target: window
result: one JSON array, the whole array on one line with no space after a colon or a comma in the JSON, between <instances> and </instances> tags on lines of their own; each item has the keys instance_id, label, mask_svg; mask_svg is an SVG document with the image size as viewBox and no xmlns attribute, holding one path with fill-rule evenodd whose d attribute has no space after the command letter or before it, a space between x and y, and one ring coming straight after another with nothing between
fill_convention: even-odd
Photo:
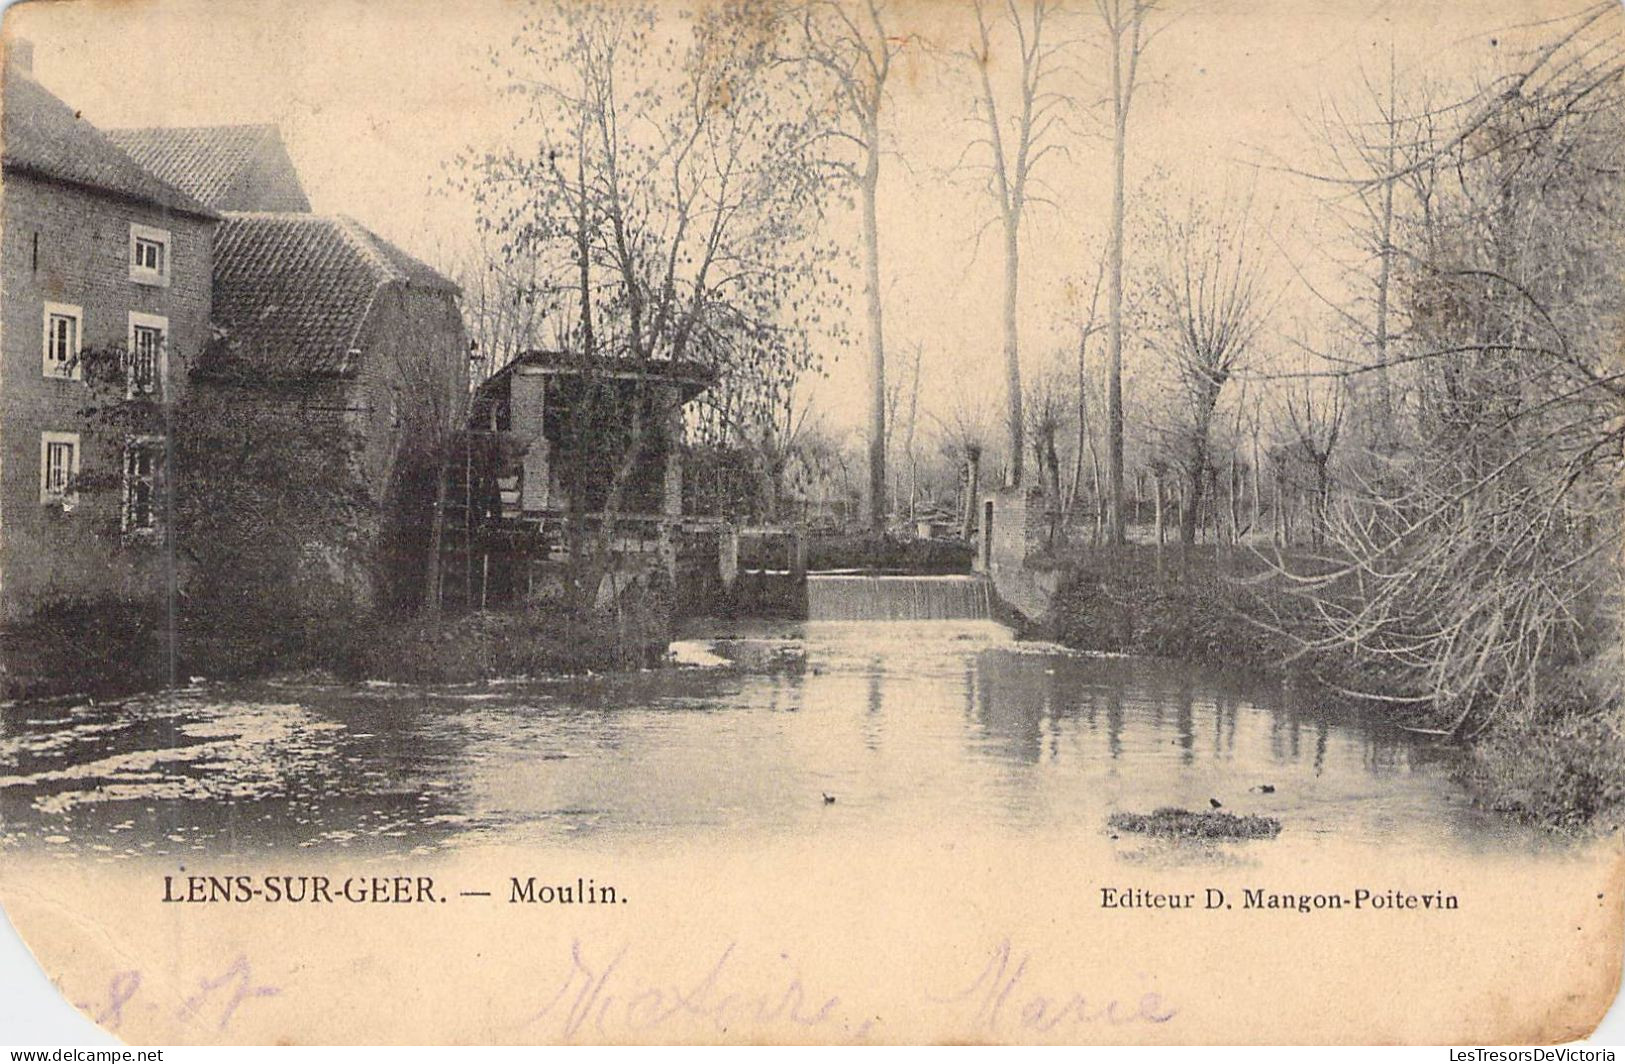
<instances>
[{"instance_id":1,"label":"window","mask_svg":"<svg viewBox=\"0 0 1625 1064\"><path fill-rule=\"evenodd\" d=\"M132 223L130 242L130 279L138 283L161 286L167 286L169 282L170 258L170 235L168 231Z\"/></svg>"},{"instance_id":2,"label":"window","mask_svg":"<svg viewBox=\"0 0 1625 1064\"><path fill-rule=\"evenodd\" d=\"M46 302L44 306L43 351L42 371L45 376L78 380L83 375L80 361L83 312L78 306Z\"/></svg>"},{"instance_id":3,"label":"window","mask_svg":"<svg viewBox=\"0 0 1625 1064\"><path fill-rule=\"evenodd\" d=\"M129 316L129 331L126 371L128 397L146 396L162 398L167 380L167 317L131 312Z\"/></svg>"},{"instance_id":4,"label":"window","mask_svg":"<svg viewBox=\"0 0 1625 1064\"><path fill-rule=\"evenodd\" d=\"M79 472L80 446L79 435L72 433L45 432L41 436L41 502L58 503L69 509L75 501L75 481Z\"/></svg>"},{"instance_id":5,"label":"window","mask_svg":"<svg viewBox=\"0 0 1625 1064\"><path fill-rule=\"evenodd\" d=\"M136 437L126 443L124 454L123 505L123 530L130 533L152 532L161 527L163 476L165 454L164 441L157 437Z\"/></svg>"},{"instance_id":6,"label":"window","mask_svg":"<svg viewBox=\"0 0 1625 1064\"><path fill-rule=\"evenodd\" d=\"M164 246L161 242L142 237L136 237L132 264L139 270L162 273Z\"/></svg>"}]
</instances>

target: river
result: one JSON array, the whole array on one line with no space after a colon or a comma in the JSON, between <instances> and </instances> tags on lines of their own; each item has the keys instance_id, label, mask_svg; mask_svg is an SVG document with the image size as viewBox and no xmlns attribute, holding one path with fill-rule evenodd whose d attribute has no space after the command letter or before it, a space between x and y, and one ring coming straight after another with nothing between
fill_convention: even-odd
<instances>
[{"instance_id":1,"label":"river","mask_svg":"<svg viewBox=\"0 0 1625 1064\"><path fill-rule=\"evenodd\" d=\"M1270 815L1302 843L1323 837L1424 852L1536 847L1537 839L1474 807L1450 776L1453 749L1328 707L1270 684L1160 661L1092 656L1018 641L989 620L911 622L815 622L754 627L738 639L714 629L676 647L679 657L702 663L626 674L441 688L283 683L228 685L200 682L183 689L99 703L80 699L0 705L0 848L97 861L195 854L253 854L292 848L414 855L477 846L556 846L587 838L619 847L805 838L827 831L1072 831L1101 838L1110 813L1173 806ZM746 660L748 668L716 667L725 658Z\"/></svg>"}]
</instances>

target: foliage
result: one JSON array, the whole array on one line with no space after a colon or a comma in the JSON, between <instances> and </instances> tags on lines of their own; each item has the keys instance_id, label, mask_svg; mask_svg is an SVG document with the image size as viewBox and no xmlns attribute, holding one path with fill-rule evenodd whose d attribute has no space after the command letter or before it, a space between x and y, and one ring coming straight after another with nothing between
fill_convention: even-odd
<instances>
[{"instance_id":1,"label":"foliage","mask_svg":"<svg viewBox=\"0 0 1625 1064\"><path fill-rule=\"evenodd\" d=\"M409 683L451 683L647 667L660 663L670 639L672 604L668 590L639 588L624 593L616 607L575 612L562 602L534 603L522 610L467 613L456 617L391 617L336 608L323 613L282 609L268 614L256 603L245 618L233 620L218 603L183 597L173 622L162 602L104 596L64 599L47 604L27 619L0 630L0 695L9 698L36 698L69 694L108 696L157 687L192 676L232 679L314 672L345 679L376 679Z\"/></svg>"},{"instance_id":2,"label":"foliage","mask_svg":"<svg viewBox=\"0 0 1625 1064\"><path fill-rule=\"evenodd\" d=\"M1619 671L1609 677L1577 675L1572 669L1553 678L1547 697L1537 704L1514 704L1474 746L1464 774L1487 806L1523 819L1574 830L1597 826L1616 829L1625 810L1625 773L1620 772L1620 735L1625 732L1625 707L1618 694ZM1624 664L1615 652L1606 659L1616 670Z\"/></svg>"},{"instance_id":3,"label":"foliage","mask_svg":"<svg viewBox=\"0 0 1625 1064\"><path fill-rule=\"evenodd\" d=\"M763 418L793 380L816 363L805 331L820 315L818 280L828 282L827 251L813 237L824 206L809 153L814 129L792 83L775 75L769 52L772 28L748 5L726 4L680 21L658 17L655 7L617 2L537 4L511 49L500 59L499 80L526 108L511 144L494 153L464 157L460 179L480 209L479 224L502 264L524 264L538 274L518 296L561 324L560 343L584 359L699 360L719 371L719 389L710 404L734 426Z\"/></svg>"},{"instance_id":4,"label":"foliage","mask_svg":"<svg viewBox=\"0 0 1625 1064\"><path fill-rule=\"evenodd\" d=\"M110 594L56 599L44 605L24 620L0 628L0 698L36 698L69 693L107 696L160 685L170 680L171 648L169 618L162 604L146 598L132 599Z\"/></svg>"},{"instance_id":5,"label":"foliage","mask_svg":"<svg viewBox=\"0 0 1625 1064\"><path fill-rule=\"evenodd\" d=\"M1051 634L1066 645L1094 651L1143 654L1223 667L1242 667L1275 674L1306 672L1311 663L1296 659L1296 645L1249 621L1271 617L1291 597L1283 596L1266 606L1262 597L1272 590L1243 581L1249 573L1232 570L1233 581L1221 572L1218 551L1202 547L1163 551L1138 545L1085 551L1060 561L1064 576L1052 604ZM1252 574L1266 569L1259 563Z\"/></svg>"},{"instance_id":6,"label":"foliage","mask_svg":"<svg viewBox=\"0 0 1625 1064\"><path fill-rule=\"evenodd\" d=\"M1303 644L1312 652L1356 648L1398 681L1396 690L1369 692L1396 706L1414 707L1444 733L1473 737L1504 726L1514 733L1553 723L1554 733L1606 739L1614 765L1625 764L1625 740L1571 718L1582 710L1562 697L1564 673L1583 667L1618 637L1625 397L1617 351L1625 308L1616 270L1625 241L1619 174L1625 151L1625 59L1616 9L1602 4L1550 24L1546 40L1468 97L1413 119L1396 162L1346 179L1354 188L1395 188L1393 310L1406 329L1392 338L1383 368L1397 388L1388 435L1344 470L1351 481L1327 522L1328 553L1348 560L1315 573L1283 574L1317 612ZM1589 703L1595 717L1615 712L1617 697Z\"/></svg>"},{"instance_id":7,"label":"foliage","mask_svg":"<svg viewBox=\"0 0 1625 1064\"><path fill-rule=\"evenodd\" d=\"M179 553L189 562L184 614L187 628L207 643L235 649L208 656L222 665L239 658L243 673L304 655L301 647L322 645L373 603L362 593L374 576L372 513L377 509L353 459L361 444L353 427L332 409L333 397L320 388L217 384L196 384L170 414L174 477L173 528Z\"/></svg>"},{"instance_id":8,"label":"foliage","mask_svg":"<svg viewBox=\"0 0 1625 1064\"><path fill-rule=\"evenodd\" d=\"M516 610L471 612L452 618L405 620L386 625L370 634L354 669L365 678L411 683L459 683L648 667L661 662L671 638L672 601L668 588L630 588L611 608L578 610L566 601L538 602Z\"/></svg>"},{"instance_id":9,"label":"foliage","mask_svg":"<svg viewBox=\"0 0 1625 1064\"><path fill-rule=\"evenodd\" d=\"M128 390L129 355L121 345L82 350L79 370L86 386L84 414L90 432L116 439L147 435L164 441L157 533L168 543L176 594L170 602L154 602L153 609L172 609L178 644L175 653L190 669L211 675L252 674L270 667L305 661L371 603L363 593L376 577L371 515L377 511L356 461L362 442L345 413L342 394L333 382L287 383L178 377L193 361L190 352L163 352L175 375L148 394ZM117 493L124 487L121 467L84 471L74 488L83 493ZM86 645L99 645L94 627L85 629Z\"/></svg>"},{"instance_id":10,"label":"foliage","mask_svg":"<svg viewBox=\"0 0 1625 1064\"><path fill-rule=\"evenodd\" d=\"M731 2L680 18L662 17L653 4L559 2L534 5L514 44L498 58L498 79L525 109L510 141L497 151L464 157L458 180L479 207L479 225L507 273L523 267L527 286L514 294L557 323L557 337L579 370L575 391L552 415L557 441L575 460L559 464L573 511L618 510L631 480L668 438L675 414L672 390L621 370L649 363L701 363L717 375L689 417L689 428L720 446L736 439L775 455L796 381L818 363L807 332L820 321L834 283L829 250L815 235L825 207L813 149L820 122L795 83L774 63L777 26L764 8ZM571 520L571 555L583 569L574 585L594 590L610 553L608 524L589 529Z\"/></svg>"}]
</instances>

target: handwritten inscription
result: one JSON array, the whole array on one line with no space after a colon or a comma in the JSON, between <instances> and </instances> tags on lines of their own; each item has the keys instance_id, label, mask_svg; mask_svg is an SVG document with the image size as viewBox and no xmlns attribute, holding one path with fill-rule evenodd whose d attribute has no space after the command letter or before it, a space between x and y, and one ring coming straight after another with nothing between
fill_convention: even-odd
<instances>
[{"instance_id":1,"label":"handwritten inscription","mask_svg":"<svg viewBox=\"0 0 1625 1064\"><path fill-rule=\"evenodd\" d=\"M973 1021L979 1029L993 1036L1020 1030L1042 1033L1086 1025L1164 1024L1177 1014L1155 991L1141 992L1127 1001L1117 996L1089 993L1074 987L1038 987L1029 972L1033 956L1025 951L1016 956L1009 940L1002 941L990 954L972 982L959 991L934 1000L946 1004L963 1004L974 1008Z\"/></svg>"},{"instance_id":2,"label":"handwritten inscription","mask_svg":"<svg viewBox=\"0 0 1625 1064\"><path fill-rule=\"evenodd\" d=\"M524 1019L527 1030L538 1027L562 1041L608 1041L671 1030L692 1037L696 1026L719 1038L733 1032L743 1037L781 1026L820 1031L829 1038L862 1041L873 1033L878 1016L823 988L812 987L786 952L766 968L746 965L736 943L729 942L685 978L653 977L639 972L631 957L631 945L600 952L574 940L563 975L545 1001ZM1068 1034L1081 1027L1168 1023L1178 1011L1148 986L1131 994L1090 992L1064 979L1041 978L1031 952L1016 950L1007 939L988 952L971 978L946 996L926 994L925 1001L956 1013L949 1022L968 1020L972 1029L992 1038L1052 1033ZM204 1023L223 1033L248 1003L281 994L278 987L258 982L246 956L240 956L215 974L198 979L173 1016L185 1024ZM161 1008L144 987L141 972L131 969L114 973L100 1002L78 1004L102 1026L116 1033L134 1007Z\"/></svg>"},{"instance_id":3,"label":"handwritten inscription","mask_svg":"<svg viewBox=\"0 0 1625 1064\"><path fill-rule=\"evenodd\" d=\"M106 1003L102 1010L94 1014L95 1023L109 1030L117 1030L123 1021L123 1009L141 988L141 974L134 970L116 972L110 980L106 996Z\"/></svg>"},{"instance_id":4,"label":"handwritten inscription","mask_svg":"<svg viewBox=\"0 0 1625 1064\"><path fill-rule=\"evenodd\" d=\"M547 999L527 1020L526 1026L544 1025L563 1040L588 1040L647 1035L667 1026L692 1032L695 1020L720 1037L731 1030L744 1034L777 1024L842 1033L853 1041L870 1035L877 1019L871 1010L855 1007L851 999L809 986L786 954L779 954L782 970L767 977L745 970L737 944L730 942L690 978L676 982L639 975L630 957L630 945L599 953L575 939L565 974ZM1178 1013L1149 986L1131 994L1102 994L1066 985L1040 985L1031 953L1015 951L1007 939L989 952L974 977L947 996L925 995L930 1004L963 1007L973 1028L993 1037L1025 1033L1067 1032L1081 1026L1163 1025Z\"/></svg>"},{"instance_id":5,"label":"handwritten inscription","mask_svg":"<svg viewBox=\"0 0 1625 1064\"><path fill-rule=\"evenodd\" d=\"M765 989L753 989L738 969L735 944L730 942L699 976L685 982L668 983L640 976L628 962L628 945L600 960L577 940L572 943L569 967L556 992L529 1018L528 1024L548 1023L565 1040L655 1032L677 1020L698 1021L719 1035L733 1029L760 1027L783 1023L805 1028L832 1028L842 1022L839 997L810 991L786 954L779 955L783 970ZM861 1038L868 1028L865 1024L852 1032L852 1037Z\"/></svg>"},{"instance_id":6,"label":"handwritten inscription","mask_svg":"<svg viewBox=\"0 0 1625 1064\"><path fill-rule=\"evenodd\" d=\"M181 1007L180 1018L189 1020L197 1016L206 1005L213 1004L219 1008L217 1027L224 1031L241 1005L254 998L276 996L281 990L275 986L255 985L247 958L240 955L225 973L215 978L200 980L197 992L188 997Z\"/></svg>"},{"instance_id":7,"label":"handwritten inscription","mask_svg":"<svg viewBox=\"0 0 1625 1064\"><path fill-rule=\"evenodd\" d=\"M175 1019L188 1024L202 1022L220 1031L226 1030L242 1006L251 1000L279 995L281 988L257 983L247 958L240 955L219 974L197 979L195 991L188 995L174 1012ZM127 1011L142 1007L156 1011L164 1006L149 992L143 992L143 977L140 971L132 969L117 972L111 978L100 1002L77 1002L77 1007L92 1017L96 1023L109 1031L117 1032L125 1021Z\"/></svg>"}]
</instances>

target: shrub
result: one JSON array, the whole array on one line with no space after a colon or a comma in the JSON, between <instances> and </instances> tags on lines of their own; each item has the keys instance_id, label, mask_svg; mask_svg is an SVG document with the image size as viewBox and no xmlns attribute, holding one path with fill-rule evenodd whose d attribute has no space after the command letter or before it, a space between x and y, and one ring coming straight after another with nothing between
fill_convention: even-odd
<instances>
[{"instance_id":1,"label":"shrub","mask_svg":"<svg viewBox=\"0 0 1625 1064\"><path fill-rule=\"evenodd\" d=\"M814 570L845 569L893 570L921 574L944 574L970 572L974 549L964 541L941 539L932 540L902 539L872 535L813 537L808 544L808 567Z\"/></svg>"},{"instance_id":2,"label":"shrub","mask_svg":"<svg viewBox=\"0 0 1625 1064\"><path fill-rule=\"evenodd\" d=\"M669 592L660 584L628 590L614 606L573 611L559 602L538 602L517 610L475 611L453 617L420 617L380 626L367 641L351 670L359 677L409 683L463 683L497 679L649 667L662 661L671 637L671 604Z\"/></svg>"},{"instance_id":3,"label":"shrub","mask_svg":"<svg viewBox=\"0 0 1625 1064\"><path fill-rule=\"evenodd\" d=\"M1344 644L1312 655L1299 653L1301 641L1318 635L1318 619L1307 596L1292 594L1274 581L1248 581L1247 555L1230 556L1222 573L1213 550L1168 550L1159 573L1153 548L1133 547L1089 552L1063 561L1064 576L1052 606L1048 636L1078 649L1151 655L1219 667L1239 666L1305 683L1344 703L1356 701L1343 691L1395 694L1406 690L1407 678L1391 660ZM1543 669L1540 699L1530 703L1510 700L1490 709L1490 725L1470 740L1459 772L1480 804L1530 822L1567 829L1614 825L1625 812L1625 679L1625 658L1615 637L1583 650L1582 663ZM1429 705L1404 706L1374 701L1368 704L1396 723L1434 725ZM1253 575L1263 571L1254 560Z\"/></svg>"},{"instance_id":4,"label":"shrub","mask_svg":"<svg viewBox=\"0 0 1625 1064\"><path fill-rule=\"evenodd\" d=\"M1589 826L1616 827L1625 809L1625 775L1619 767L1625 763L1625 707L1616 696L1597 691L1577 669L1550 678L1546 699L1535 709L1507 707L1473 746L1461 775L1478 792L1480 804L1518 818L1575 831Z\"/></svg>"},{"instance_id":5,"label":"shrub","mask_svg":"<svg viewBox=\"0 0 1625 1064\"><path fill-rule=\"evenodd\" d=\"M1213 551L1169 549L1159 570L1154 548L1128 547L1087 553L1068 560L1052 608L1049 634L1058 641L1080 649L1142 654L1215 665L1240 665L1268 671L1280 671L1292 656L1295 645L1257 623L1295 605L1264 587L1243 581L1237 571L1221 572Z\"/></svg>"},{"instance_id":6,"label":"shrub","mask_svg":"<svg viewBox=\"0 0 1625 1064\"><path fill-rule=\"evenodd\" d=\"M167 612L160 603L111 595L67 596L44 604L31 615L0 630L0 693L9 698L36 697L75 693L105 696L160 685L168 680L171 647L167 632Z\"/></svg>"}]
</instances>

